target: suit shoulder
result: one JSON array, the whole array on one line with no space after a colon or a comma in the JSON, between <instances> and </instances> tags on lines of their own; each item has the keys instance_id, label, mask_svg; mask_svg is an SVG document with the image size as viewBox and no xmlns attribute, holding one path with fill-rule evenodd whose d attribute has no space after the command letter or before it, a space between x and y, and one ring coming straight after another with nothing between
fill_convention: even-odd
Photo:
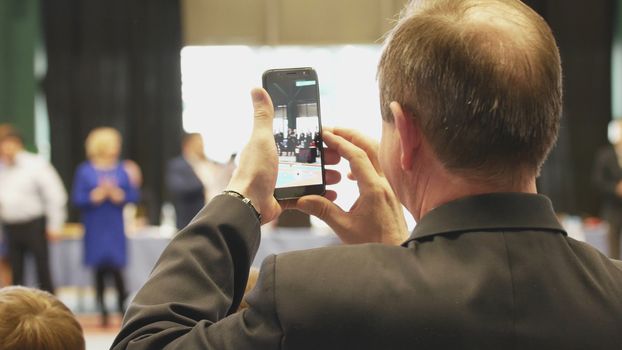
<instances>
[{"instance_id":1,"label":"suit shoulder","mask_svg":"<svg viewBox=\"0 0 622 350\"><path fill-rule=\"evenodd\" d=\"M294 265L305 266L311 265L316 266L324 266L328 267L336 263L341 266L354 263L359 259L368 259L381 256L386 257L392 256L399 252L404 252L408 249L400 246L391 246L382 244L370 243L369 244L347 245L340 245L283 253L276 256L277 265L285 265L290 266Z\"/></svg>"},{"instance_id":2,"label":"suit shoulder","mask_svg":"<svg viewBox=\"0 0 622 350\"><path fill-rule=\"evenodd\" d=\"M406 248L398 246L391 246L380 244L362 244L358 245L352 245L334 246L286 253L275 256L275 283L287 286L287 293L292 292L296 293L293 289L299 289L299 295L321 291L325 286L343 285L344 281L353 285L365 285L371 280L379 280L390 278L394 274L400 274L400 271L393 271L387 266L402 266L412 259L412 253ZM346 291L346 297L350 291Z\"/></svg>"},{"instance_id":3,"label":"suit shoulder","mask_svg":"<svg viewBox=\"0 0 622 350\"><path fill-rule=\"evenodd\" d=\"M179 171L183 169L191 169L192 167L184 157L180 155L176 157L169 160L167 164L168 168L177 171Z\"/></svg>"},{"instance_id":4,"label":"suit shoulder","mask_svg":"<svg viewBox=\"0 0 622 350\"><path fill-rule=\"evenodd\" d=\"M349 329L360 338L379 330L377 326L369 322L370 317L383 317L382 333L386 335L386 329L402 330L408 322L409 315L415 314L421 304L416 302L405 305L402 296L415 294L416 281L420 275L416 269L412 269L413 253L411 249L398 246L390 246L379 244L362 244L357 245L326 247L277 255L273 267L274 301L277 314L286 339L292 344L305 344L315 341L309 339L309 334L321 334L325 337L334 338L343 337L344 326ZM425 296L416 300L426 300L424 290L419 295ZM319 345L311 347L306 348L323 348Z\"/></svg>"},{"instance_id":5,"label":"suit shoulder","mask_svg":"<svg viewBox=\"0 0 622 350\"><path fill-rule=\"evenodd\" d=\"M616 279L622 291L622 266L622 261L609 258L597 249L585 242L578 241L567 236L566 240L574 253L586 267L592 270L607 271L616 275L615 281Z\"/></svg>"},{"instance_id":6,"label":"suit shoulder","mask_svg":"<svg viewBox=\"0 0 622 350\"><path fill-rule=\"evenodd\" d=\"M172 158L167 161L167 165L172 166L178 165L179 164L183 161L183 157L179 156Z\"/></svg>"}]
</instances>

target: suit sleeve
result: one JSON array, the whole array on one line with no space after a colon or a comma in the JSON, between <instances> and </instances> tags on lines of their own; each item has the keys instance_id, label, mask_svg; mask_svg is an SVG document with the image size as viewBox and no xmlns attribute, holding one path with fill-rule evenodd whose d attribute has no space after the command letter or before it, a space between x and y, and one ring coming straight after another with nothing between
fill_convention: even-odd
<instances>
[{"instance_id":1,"label":"suit sleeve","mask_svg":"<svg viewBox=\"0 0 622 350\"><path fill-rule=\"evenodd\" d=\"M265 260L254 293L247 299L250 307L242 312L236 313L246 285L249 269L259 244L259 223L250 208L237 199L225 194L216 197L203 209L195 220L175 237L163 253L146 283L133 300L127 312L122 329L112 345L114 349L278 349L282 335L276 311L274 296L274 256Z\"/></svg>"}]
</instances>

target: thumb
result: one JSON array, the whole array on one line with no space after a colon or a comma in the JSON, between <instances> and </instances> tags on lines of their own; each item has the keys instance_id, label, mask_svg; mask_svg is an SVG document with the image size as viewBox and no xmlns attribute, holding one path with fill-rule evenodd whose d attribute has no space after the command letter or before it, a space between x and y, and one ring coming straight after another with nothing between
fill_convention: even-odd
<instances>
[{"instance_id":1,"label":"thumb","mask_svg":"<svg viewBox=\"0 0 622 350\"><path fill-rule=\"evenodd\" d=\"M346 214L341 208L325 197L317 195L310 195L300 198L296 203L296 208L304 213L318 217L336 231L339 231L342 226L341 222L345 218Z\"/></svg>"},{"instance_id":2,"label":"thumb","mask_svg":"<svg viewBox=\"0 0 622 350\"><path fill-rule=\"evenodd\" d=\"M273 105L270 97L264 89L260 88L254 88L251 92L252 102L253 100L254 116L254 130L260 129L261 130L266 128L272 131L272 125L273 121L274 111Z\"/></svg>"}]
</instances>

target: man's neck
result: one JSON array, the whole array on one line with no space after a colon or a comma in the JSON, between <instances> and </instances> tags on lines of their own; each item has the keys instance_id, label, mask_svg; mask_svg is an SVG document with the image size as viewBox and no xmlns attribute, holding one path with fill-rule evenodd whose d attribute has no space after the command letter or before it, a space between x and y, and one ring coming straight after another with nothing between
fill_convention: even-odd
<instances>
[{"instance_id":1,"label":"man's neck","mask_svg":"<svg viewBox=\"0 0 622 350\"><path fill-rule=\"evenodd\" d=\"M422 173L410 183L414 185L405 196L405 205L417 222L430 211L444 204L461 198L488 193L507 193L512 192L533 193L537 193L535 177L530 178L525 181L507 184L493 184L480 181L468 180L464 178L450 173L445 169L439 166L435 169L428 169L428 171Z\"/></svg>"}]
</instances>

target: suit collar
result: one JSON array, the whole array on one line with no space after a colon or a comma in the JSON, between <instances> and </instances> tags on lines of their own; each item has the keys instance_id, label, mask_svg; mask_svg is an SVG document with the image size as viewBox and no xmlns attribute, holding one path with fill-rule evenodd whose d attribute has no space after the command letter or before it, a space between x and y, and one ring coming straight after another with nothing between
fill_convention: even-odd
<instances>
[{"instance_id":1,"label":"suit collar","mask_svg":"<svg viewBox=\"0 0 622 350\"><path fill-rule=\"evenodd\" d=\"M409 242L436 235L442 234L475 231L502 231L535 230L560 232L565 235L567 234L557 219L550 200L546 197L541 195L522 193L493 193L462 198L442 205L429 212L422 218L413 231L410 238L402 245L406 246Z\"/></svg>"}]
</instances>

